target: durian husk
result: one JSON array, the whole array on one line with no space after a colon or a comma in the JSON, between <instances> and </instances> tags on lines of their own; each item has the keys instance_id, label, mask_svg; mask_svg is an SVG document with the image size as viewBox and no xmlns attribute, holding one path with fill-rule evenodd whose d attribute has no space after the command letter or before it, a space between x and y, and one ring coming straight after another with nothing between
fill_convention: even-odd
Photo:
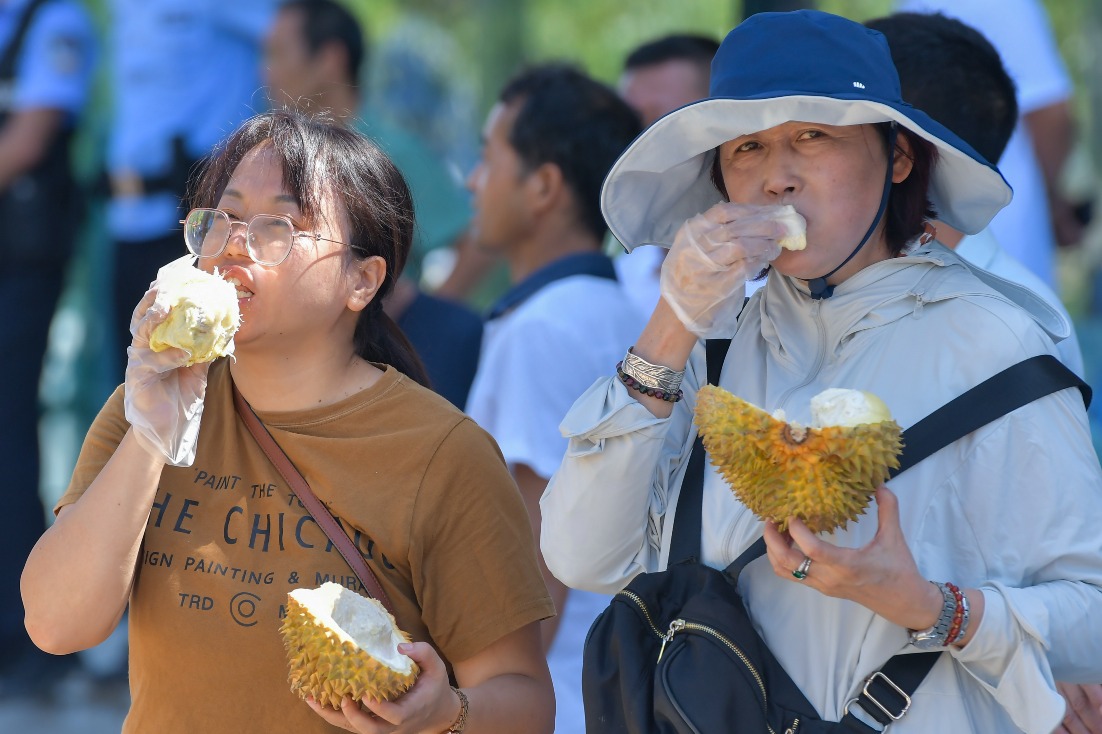
<instances>
[{"instance_id":1,"label":"durian husk","mask_svg":"<svg viewBox=\"0 0 1102 734\"><path fill-rule=\"evenodd\" d=\"M798 517L815 533L832 532L863 515L877 487L889 477L890 470L899 466L898 456L902 448L901 429L894 419L849 427L835 426L807 428L780 419L716 386L707 385L699 390L694 417L711 460L742 503L762 519L774 521L782 532L787 528L789 517Z\"/></svg>"},{"instance_id":2,"label":"durian husk","mask_svg":"<svg viewBox=\"0 0 1102 734\"><path fill-rule=\"evenodd\" d=\"M403 674L380 662L352 642L340 639L338 635L320 623L308 607L288 596L287 614L280 628L288 658L290 688L302 699L312 697L322 705L340 711L341 702L346 696L358 701L365 698L376 700L392 700L402 695L412 687L420 670L414 662L410 674ZM397 628L394 619L376 599L363 598L364 602L375 604L386 614L404 641L410 642L409 635Z\"/></svg>"}]
</instances>

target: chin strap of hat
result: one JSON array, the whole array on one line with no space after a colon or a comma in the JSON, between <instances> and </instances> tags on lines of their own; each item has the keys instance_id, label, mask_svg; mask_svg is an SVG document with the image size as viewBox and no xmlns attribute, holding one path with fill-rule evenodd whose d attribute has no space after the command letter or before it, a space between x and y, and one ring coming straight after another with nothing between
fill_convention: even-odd
<instances>
[{"instance_id":1,"label":"chin strap of hat","mask_svg":"<svg viewBox=\"0 0 1102 734\"><path fill-rule=\"evenodd\" d=\"M816 300L830 298L834 291L834 286L827 283L827 279L847 264L859 252L869 239L882 219L888 203L894 168L894 155L897 132L897 124L892 121L888 139L888 162L882 194L878 211L870 227L854 250L848 255L842 263L825 275L807 281L811 297Z\"/></svg>"}]
</instances>

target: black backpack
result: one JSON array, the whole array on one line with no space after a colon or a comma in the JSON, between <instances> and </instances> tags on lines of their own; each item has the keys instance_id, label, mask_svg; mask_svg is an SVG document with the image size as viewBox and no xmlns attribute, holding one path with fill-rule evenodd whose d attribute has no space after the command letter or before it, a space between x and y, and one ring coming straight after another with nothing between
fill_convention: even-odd
<instances>
[{"instance_id":1,"label":"black backpack","mask_svg":"<svg viewBox=\"0 0 1102 734\"><path fill-rule=\"evenodd\" d=\"M823 721L756 632L737 589L738 576L746 565L765 553L764 539L759 539L722 572L699 563L705 451L699 436L692 450L676 512L668 569L640 575L619 592L593 624L586 639L583 662L583 693L587 733L642 734L830 734L878 732L850 711L858 705L869 719L885 726L905 715L913 693L942 653L938 652L899 654L868 678L861 694L851 701L841 722ZM895 475L952 442L1000 416L1054 391L1078 386L1089 406L1091 389L1051 355L1041 355L1014 365L943 406L904 432L905 449ZM730 340L708 340L708 383L716 384Z\"/></svg>"}]
</instances>

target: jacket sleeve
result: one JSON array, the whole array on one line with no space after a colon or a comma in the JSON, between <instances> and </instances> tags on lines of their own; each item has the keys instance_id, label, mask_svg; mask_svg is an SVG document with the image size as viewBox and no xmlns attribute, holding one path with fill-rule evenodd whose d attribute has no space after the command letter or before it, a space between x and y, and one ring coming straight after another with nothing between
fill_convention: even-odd
<instances>
[{"instance_id":1,"label":"jacket sleeve","mask_svg":"<svg viewBox=\"0 0 1102 734\"><path fill-rule=\"evenodd\" d=\"M673 507L695 435L691 425L697 370L703 371L704 348L695 348L682 385L685 396L668 419L657 418L632 397L617 377L599 379L576 401L559 427L570 442L563 460L541 498L541 549L550 572L569 587L610 594L622 589L638 573L658 570L663 562L663 520Z\"/></svg>"},{"instance_id":2,"label":"jacket sleeve","mask_svg":"<svg viewBox=\"0 0 1102 734\"><path fill-rule=\"evenodd\" d=\"M1047 733L1057 724L1065 709L1052 681L1102 682L1102 556L1102 474L1090 438L1090 431L1078 390L1070 389L1041 399L1005 417L980 444L954 480L964 521L983 552L988 579L981 584L986 611L968 646L951 652L975 680L1006 708L1022 731ZM968 497L975 492L996 492L996 498Z\"/></svg>"}]
</instances>

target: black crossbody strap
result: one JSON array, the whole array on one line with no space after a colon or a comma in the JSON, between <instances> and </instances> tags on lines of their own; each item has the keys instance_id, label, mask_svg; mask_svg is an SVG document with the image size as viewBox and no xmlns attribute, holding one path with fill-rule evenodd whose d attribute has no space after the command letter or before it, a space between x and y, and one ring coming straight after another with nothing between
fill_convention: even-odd
<instances>
[{"instance_id":1,"label":"black crossbody strap","mask_svg":"<svg viewBox=\"0 0 1102 734\"><path fill-rule=\"evenodd\" d=\"M1002 371L954 399L903 432L905 449L900 459L900 467L892 472L891 477L899 474L945 446L1000 417L1051 393L1071 387L1079 387L1085 406L1089 407L1092 397L1092 389L1052 355L1045 354L1026 359Z\"/></svg>"},{"instance_id":2,"label":"black crossbody strap","mask_svg":"<svg viewBox=\"0 0 1102 734\"><path fill-rule=\"evenodd\" d=\"M705 455L702 439L698 434L693 446L682 484L675 516L668 565L686 561L695 561L699 559L702 530L702 504ZM713 385L718 383L724 360L731 344L731 339L706 340L707 383Z\"/></svg>"}]
</instances>

